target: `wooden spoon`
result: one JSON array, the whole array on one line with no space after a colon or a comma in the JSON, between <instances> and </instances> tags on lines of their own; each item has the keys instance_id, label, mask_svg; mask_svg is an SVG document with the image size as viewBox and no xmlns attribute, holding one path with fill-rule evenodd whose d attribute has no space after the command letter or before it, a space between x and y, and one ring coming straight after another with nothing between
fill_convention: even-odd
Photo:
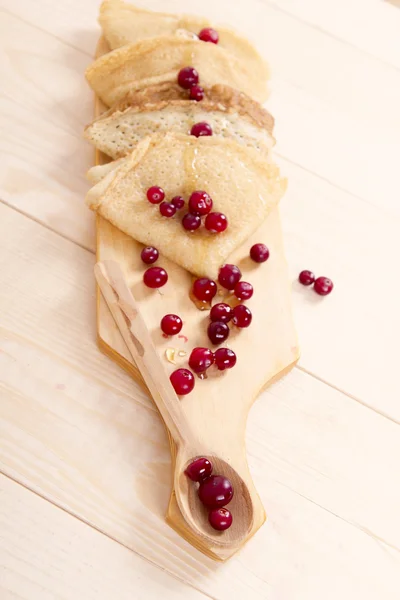
<instances>
[{"instance_id":1,"label":"wooden spoon","mask_svg":"<svg viewBox=\"0 0 400 600\"><path fill-rule=\"evenodd\" d=\"M173 388L155 347L137 304L127 284L119 265L113 260L95 264L95 274L98 284L124 340L177 447L177 453L175 461L174 484L176 499L181 513L190 531L191 542L203 549L207 548L210 554L221 561L234 554L265 520L265 514L260 500L249 475L246 461L240 460L234 467L226 460L214 455L211 448L204 448L200 442L201 434L188 421L182 406L185 399L180 400ZM209 525L207 511L200 501L197 494L197 485L185 476L184 470L191 461L200 455L210 459L214 466L214 474L226 476L232 483L234 490L234 497L228 507L233 516L233 523L230 529L219 533ZM236 454L233 447L232 459Z\"/></svg>"}]
</instances>

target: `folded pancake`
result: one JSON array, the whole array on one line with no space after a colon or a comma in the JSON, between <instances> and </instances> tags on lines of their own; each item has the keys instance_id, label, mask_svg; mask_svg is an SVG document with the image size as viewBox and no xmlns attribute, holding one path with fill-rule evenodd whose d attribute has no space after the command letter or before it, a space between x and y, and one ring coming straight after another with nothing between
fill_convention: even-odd
<instances>
[{"instance_id":1,"label":"folded pancake","mask_svg":"<svg viewBox=\"0 0 400 600\"><path fill-rule=\"evenodd\" d=\"M242 61L259 77L264 79L269 77L267 65L249 41L242 36L224 27L212 25L207 19L197 16L162 13L145 10L119 0L105 0L100 7L99 22L102 28L104 36L112 50L127 44L134 43L147 38L173 34L180 30L185 30L197 36L203 28L212 26L218 31L219 37L218 45L225 49Z\"/></svg>"},{"instance_id":2,"label":"folded pancake","mask_svg":"<svg viewBox=\"0 0 400 600\"><path fill-rule=\"evenodd\" d=\"M227 86L217 85L206 91L206 97L200 102L189 100L183 90L176 84L163 84L157 88L164 87L167 99L162 99L162 93L158 93L159 100L151 100L151 92L148 96L148 102L143 101L145 94L133 93L121 103L117 104L85 129L84 137L102 152L115 159L130 153L138 142L145 137L155 132L162 133L172 132L188 134L195 123L205 121L211 126L214 136L234 139L238 142L262 151L268 151L275 141L272 136L273 118L261 105L245 95ZM176 99L170 99L172 92L170 88L176 90Z\"/></svg>"},{"instance_id":3,"label":"folded pancake","mask_svg":"<svg viewBox=\"0 0 400 600\"><path fill-rule=\"evenodd\" d=\"M86 78L95 92L107 106L111 106L125 97L127 93L165 82L176 83L178 73L182 67L193 66L199 71L201 86L210 87L219 83L244 91L250 96L261 102L265 101L267 94L267 75L260 77L256 69L250 68L248 64L219 45L198 41L189 33L179 33L154 37L123 46L102 56L92 63L86 71Z\"/></svg>"},{"instance_id":4,"label":"folded pancake","mask_svg":"<svg viewBox=\"0 0 400 600\"><path fill-rule=\"evenodd\" d=\"M165 135L155 134L142 140L131 154L124 159L88 192L86 200L89 206L121 230L143 244L155 245L161 253L195 275L216 278L219 268L233 251L254 232L281 198L286 188L286 180L280 177L279 169L269 157L229 139L210 137L196 137L170 133ZM181 220L185 210L180 211L172 218L161 217L158 207L148 202L145 191L154 184L164 188L167 200L179 194L186 199L194 190L206 190L214 200L213 211L225 213L229 224L225 232L218 234L209 233L203 226L191 234L182 227Z\"/></svg>"}]
</instances>

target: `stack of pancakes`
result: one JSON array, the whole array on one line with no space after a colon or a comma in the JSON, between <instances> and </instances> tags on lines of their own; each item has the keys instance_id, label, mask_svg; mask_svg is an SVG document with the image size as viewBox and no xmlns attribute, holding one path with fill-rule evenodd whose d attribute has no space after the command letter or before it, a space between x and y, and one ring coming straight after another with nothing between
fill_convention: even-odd
<instances>
[{"instance_id":1,"label":"stack of pancakes","mask_svg":"<svg viewBox=\"0 0 400 600\"><path fill-rule=\"evenodd\" d=\"M228 29L215 26L219 36L219 44L201 41L197 36L200 30L211 25L207 20L191 16L162 14L142 10L118 0L106 0L100 8L100 23L110 51L99 58L86 70L87 80L101 101L110 108L85 129L85 138L115 161L89 170L89 178L94 184L87 197L88 205L120 229L142 243L156 246L162 254L196 275L215 278L219 268L234 250L254 232L277 204L285 191L286 185L271 157L273 118L259 103L266 100L269 74L267 65L248 41ZM146 199L146 190L153 185L163 187L167 200L179 195L187 199L194 190L206 190L214 200L213 210L225 213L230 224L222 234L213 234L202 228L192 234L183 229L178 216L167 220ZM205 97L200 101L190 100L188 92L177 84L178 71L188 65L198 70ZM211 126L214 135L196 138L190 134L191 126L204 120Z\"/></svg>"}]
</instances>

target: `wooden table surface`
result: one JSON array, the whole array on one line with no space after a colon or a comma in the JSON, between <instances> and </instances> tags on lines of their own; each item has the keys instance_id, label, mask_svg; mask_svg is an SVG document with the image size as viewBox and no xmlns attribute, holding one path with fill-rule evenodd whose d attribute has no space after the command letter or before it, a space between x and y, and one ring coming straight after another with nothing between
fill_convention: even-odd
<instances>
[{"instance_id":1,"label":"wooden table surface","mask_svg":"<svg viewBox=\"0 0 400 600\"><path fill-rule=\"evenodd\" d=\"M93 97L83 78L99 34L96 22L98 0L0 0L0 154L0 599L62 600L180 598L309 600L368 599L387 600L400 598L400 385L399 381L400 137L400 10L381 0L202 0L141 0L138 4L148 8L202 13L240 29L256 43L273 67L273 93L267 104L276 118L277 155L290 183L282 208L285 242L292 280L293 302L302 351L299 367L260 396L249 417L247 439L250 468L269 515L268 522L243 550L225 565L217 564L198 553L164 523L170 488L170 460L165 432L151 400L126 374L97 350L95 335L94 218L84 205L85 172L92 163L93 151L82 139L82 128L92 117ZM335 293L323 300L296 282L296 276L305 267L335 280Z\"/></svg>"}]
</instances>

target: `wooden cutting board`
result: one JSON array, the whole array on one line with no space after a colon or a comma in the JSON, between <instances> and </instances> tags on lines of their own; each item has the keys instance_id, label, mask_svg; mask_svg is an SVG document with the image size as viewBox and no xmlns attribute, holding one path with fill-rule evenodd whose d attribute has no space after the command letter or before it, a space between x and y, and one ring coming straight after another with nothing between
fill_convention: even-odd
<instances>
[{"instance_id":1,"label":"wooden cutting board","mask_svg":"<svg viewBox=\"0 0 400 600\"><path fill-rule=\"evenodd\" d=\"M232 370L224 372L213 371L206 380L197 379L194 391L182 400L182 406L190 423L200 432L203 446L235 467L247 483L258 509L247 538L251 537L263 523L266 517L248 470L245 446L245 430L248 413L253 402L264 388L290 370L300 357L291 309L291 294L284 252L279 212L276 208L255 233L231 255L229 262L239 265L243 275L243 280L251 282L255 290L253 298L246 303L253 312L253 322L249 328L241 330L233 328L226 344L237 353L237 364ZM208 312L199 311L189 298L193 275L161 256L157 263L168 271L169 281L161 290L150 290L141 281L146 267L139 257L143 246L116 228L101 217L97 215L97 261L114 260L120 264L132 292L138 302L165 369L169 373L179 367L187 367L190 350L197 346L211 347L205 331L209 322ZM98 342L100 349L128 372L139 383L144 384L103 298L98 291L97 300L97 324ZM187 526L180 512L172 489L166 517L169 524L198 549L217 560L225 560L239 548L221 551L203 544ZM184 323L181 335L166 339L160 329L160 319L167 313L179 314ZM266 243L270 250L270 259L259 266L249 258L249 249L256 242ZM175 444L169 435L173 467L176 454ZM102 164L110 159L96 152L96 164ZM109 50L104 42L100 40L97 56ZM96 101L96 117L106 108ZM175 365L166 356L167 349L169 356L175 352Z\"/></svg>"}]
</instances>

